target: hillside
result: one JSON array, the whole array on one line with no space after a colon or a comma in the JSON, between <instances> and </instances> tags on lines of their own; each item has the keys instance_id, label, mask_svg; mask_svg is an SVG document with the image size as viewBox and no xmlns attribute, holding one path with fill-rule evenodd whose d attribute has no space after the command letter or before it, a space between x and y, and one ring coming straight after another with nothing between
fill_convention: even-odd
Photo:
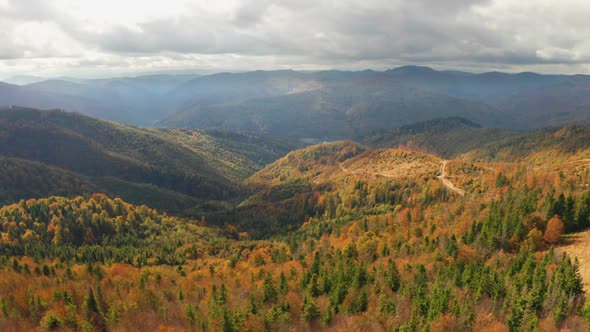
<instances>
[{"instance_id":1,"label":"hillside","mask_svg":"<svg viewBox=\"0 0 590 332\"><path fill-rule=\"evenodd\" d=\"M482 100L488 102L492 102L498 99L549 86L572 77L565 75L544 75L530 72L514 73L492 72L476 73L445 71L438 71L428 67L410 65L392 69L385 72L388 76L404 82L408 85L425 88L452 96L471 99Z\"/></svg>"},{"instance_id":2,"label":"hillside","mask_svg":"<svg viewBox=\"0 0 590 332\"><path fill-rule=\"evenodd\" d=\"M428 174L437 174L441 164L441 160L433 156L417 152L398 149L374 149L349 159L342 163L340 168L346 173L369 175L395 179L396 178L406 178L419 177Z\"/></svg>"},{"instance_id":3,"label":"hillside","mask_svg":"<svg viewBox=\"0 0 590 332\"><path fill-rule=\"evenodd\" d=\"M539 164L548 164L561 162L567 160L586 159L590 157L590 126L586 125L570 125L559 128L549 128L504 138L484 145L467 153L462 157L466 159L476 160L497 161L505 162L508 161L524 161L533 162Z\"/></svg>"},{"instance_id":4,"label":"hillside","mask_svg":"<svg viewBox=\"0 0 590 332\"><path fill-rule=\"evenodd\" d=\"M202 131L191 129L160 129L156 132L166 139L171 141L178 145L183 147L206 159L211 166L233 181L239 183L268 164L274 161L292 149L294 146L285 141L267 135L247 133L235 133L224 131Z\"/></svg>"},{"instance_id":5,"label":"hillside","mask_svg":"<svg viewBox=\"0 0 590 332\"><path fill-rule=\"evenodd\" d=\"M590 81L587 76L547 75L532 73L511 74L498 72L472 73L434 70L427 67L405 66L382 72L369 71L355 72L332 71L308 73L286 72L257 72L237 74L225 74L215 79L199 78L199 91L209 91L202 86L209 80L216 82L223 80L232 96L243 87L244 80L249 79L252 84L247 90L253 92L246 98L234 98L214 103L203 96L199 97L207 102L185 104L174 114L163 119L159 124L172 127L189 125L199 128L219 128L261 131L299 138L332 139L352 138L351 133L358 135L381 129L390 129L417 122L452 116L463 117L487 127L525 130L587 121L587 88ZM316 120L328 123L326 134L315 127ZM294 124L293 128L280 127L286 123L278 120L284 120ZM268 87L268 81L277 83L274 91ZM196 122L198 118L203 118L205 122Z\"/></svg>"},{"instance_id":6,"label":"hillside","mask_svg":"<svg viewBox=\"0 0 590 332\"><path fill-rule=\"evenodd\" d=\"M89 116L137 125L150 125L168 114L170 109L174 109L176 100L168 96L176 87L198 76L196 75L150 75L148 76L115 78L109 79L92 79L86 80L65 78L45 80L18 87L18 93L3 94L1 89L0 94L3 98L2 105L14 105L45 109L52 109L57 108L69 111L82 113Z\"/></svg>"},{"instance_id":7,"label":"hillside","mask_svg":"<svg viewBox=\"0 0 590 332\"><path fill-rule=\"evenodd\" d=\"M94 194L87 198L79 196L70 199L56 196L40 199L30 199L0 208L0 223L6 226L1 228L4 235L0 241L2 255L24 255L38 259L53 257L66 261L81 262L122 263L134 264L140 266L150 262L157 264L178 264L189 258L195 258L195 253L180 249L185 244L197 247L204 253L205 246L221 240L220 236L194 222L160 214L156 211L145 206L138 206L127 203L119 199L111 199L101 194ZM9 225L15 220L20 221L16 228ZM169 242L174 237L176 246ZM185 237L190 234L190 238Z\"/></svg>"},{"instance_id":8,"label":"hillside","mask_svg":"<svg viewBox=\"0 0 590 332\"><path fill-rule=\"evenodd\" d=\"M246 183L255 186L267 186L287 182L295 182L303 180L307 182L315 182L314 178L325 173L330 170L337 169L340 163L365 151L365 147L351 141L341 141L337 142L325 143L308 147L300 150L293 151L269 165L247 179Z\"/></svg>"},{"instance_id":9,"label":"hillside","mask_svg":"<svg viewBox=\"0 0 590 332\"><path fill-rule=\"evenodd\" d=\"M350 198L353 206L364 206L368 202L363 199L353 198L366 181L369 186L378 187L385 192L393 186L398 192L394 195L401 195L408 182L413 186L428 182L437 183L436 177L440 172L442 161L437 157L419 152L397 149L379 149L371 150L350 140L316 145L294 151L264 168L247 179L246 183L254 191L253 195L243 201L232 211L227 211L220 215L212 215L209 221L215 224L230 223L243 230L247 230L252 237L256 238L283 233L288 229L295 229L307 218L326 213L325 206L321 208L316 207L318 195L325 193L338 196L338 199ZM369 198L374 202L365 208L373 207L376 200L394 201L396 199L389 193L382 196ZM441 183L435 186L437 191L444 192ZM405 183L398 187L392 183Z\"/></svg>"},{"instance_id":10,"label":"hillside","mask_svg":"<svg viewBox=\"0 0 590 332\"><path fill-rule=\"evenodd\" d=\"M516 136L517 133L505 129L483 128L478 124L462 118L454 117L425 121L393 129L378 131L359 138L366 146L385 148L402 146L407 148L420 150L435 154L447 158L451 158L461 154L498 140Z\"/></svg>"},{"instance_id":11,"label":"hillside","mask_svg":"<svg viewBox=\"0 0 590 332\"><path fill-rule=\"evenodd\" d=\"M370 137L376 143L375 137L398 140L396 145L403 148L381 148L373 149L348 141L319 144L295 151L267 166L250 177L246 182L256 193L241 203L233 213L212 216L212 223L231 223L257 237L273 234L295 227L303 220L326 213L325 207L313 207L322 193L339 196L338 200L358 194L358 180L377 191L393 187L400 191L393 195L380 193L368 200L374 204L382 199L391 202L403 195L405 186L423 188L425 197L459 194L477 200L498 197L498 190L506 180L504 173L516 170L518 163L525 163L534 172L549 173L555 176L561 171L574 177L583 183L589 156L587 130L590 126L567 126L560 129L548 129L531 133L517 133L504 130L485 129L472 122L459 118L452 118L419 123L388 132L386 137L382 132ZM458 157L447 161L422 151L435 151L444 158ZM354 201L361 206L367 208L367 200ZM469 149L483 144L483 148Z\"/></svg>"},{"instance_id":12,"label":"hillside","mask_svg":"<svg viewBox=\"0 0 590 332\"><path fill-rule=\"evenodd\" d=\"M571 144L571 153L563 153L565 165L548 158L539 158L535 166L528 161L471 161L465 157L446 161L433 155L409 149L371 149L350 141L319 144L290 152L249 177L246 182L253 194L236 207L195 220L170 217L146 206L137 206L99 194L68 198L28 199L0 208L0 330L64 329L221 330L384 330L388 329L413 330L587 330L589 301L585 298L578 260L557 254L552 247L568 241L561 235L590 228L590 174L587 162L572 162L585 150L584 129L568 127L549 131L539 148L530 147L531 156ZM14 168L36 165L40 174L51 171L57 183L70 173L43 164L4 158ZM185 146L211 138L186 132L178 145ZM82 177L71 185L73 191L94 185L95 177ZM446 181L463 190L463 195L449 188ZM216 133L211 136L229 139L234 135ZM579 251L568 247L564 250L575 254ZM42 182L42 175L30 180ZM157 131L171 136L175 132Z\"/></svg>"},{"instance_id":13,"label":"hillside","mask_svg":"<svg viewBox=\"0 0 590 332\"><path fill-rule=\"evenodd\" d=\"M561 80L553 84L522 92L502 98L494 102L495 106L513 115L520 122L527 122L535 124L535 128L551 126L556 127L566 124L586 124L590 122L590 77L580 75Z\"/></svg>"},{"instance_id":14,"label":"hillside","mask_svg":"<svg viewBox=\"0 0 590 332\"><path fill-rule=\"evenodd\" d=\"M0 204L4 205L18 201L21 199L31 197L47 197L52 195L69 196L98 191L95 185L88 178L67 170L37 162L13 158L0 157L0 187Z\"/></svg>"},{"instance_id":15,"label":"hillside","mask_svg":"<svg viewBox=\"0 0 590 332\"><path fill-rule=\"evenodd\" d=\"M313 90L263 98L252 98L240 102L194 108L179 112L160 122L159 126L174 127L214 128L235 131L250 131L267 133L277 136L298 140L312 139L325 140L346 139L380 129L387 129L444 116L461 116L491 126L509 126L511 116L500 113L483 103L447 96L422 89L409 87L397 81L375 74L369 77L356 77L321 81L321 87Z\"/></svg>"},{"instance_id":16,"label":"hillside","mask_svg":"<svg viewBox=\"0 0 590 332\"><path fill-rule=\"evenodd\" d=\"M98 120L75 114L58 111L41 111L19 108L11 108L0 111L0 155L43 163L75 173L78 178L84 177L86 183L93 183L95 188L113 194L130 193L124 196L132 202L143 203L150 202L137 197L149 197L138 192L155 191L164 201L171 201L170 194L189 204L188 196L204 200L234 198L241 190L241 181L267 163L281 156L289 149L288 145L255 135L231 135L220 133L209 134L195 131L174 131L139 128ZM143 190L125 190L128 183L144 186ZM143 185L152 185L155 189Z\"/></svg>"},{"instance_id":17,"label":"hillside","mask_svg":"<svg viewBox=\"0 0 590 332\"><path fill-rule=\"evenodd\" d=\"M303 72L288 70L223 73L208 75L155 75L101 79L77 79L69 78L51 79L19 86L5 83L0 84L0 104L5 106L14 105L45 109L57 108L124 123L146 126L253 131L299 140L318 141L352 138L378 130L396 128L417 122L447 117L458 116L480 124L484 127L526 130L588 121L588 89L590 79L583 75L544 75L533 73L512 74L499 72L473 73L450 71L438 71L427 67L404 66L381 72L369 70L361 71L335 71ZM326 123L324 128L317 123Z\"/></svg>"},{"instance_id":18,"label":"hillside","mask_svg":"<svg viewBox=\"0 0 590 332\"><path fill-rule=\"evenodd\" d=\"M176 110L195 108L205 106L229 104L243 101L243 100L285 95L317 89L320 85L318 81L306 74L291 70L278 70L276 71L257 71L242 73L219 73L195 78L185 82L175 88L170 96L179 101Z\"/></svg>"}]
</instances>

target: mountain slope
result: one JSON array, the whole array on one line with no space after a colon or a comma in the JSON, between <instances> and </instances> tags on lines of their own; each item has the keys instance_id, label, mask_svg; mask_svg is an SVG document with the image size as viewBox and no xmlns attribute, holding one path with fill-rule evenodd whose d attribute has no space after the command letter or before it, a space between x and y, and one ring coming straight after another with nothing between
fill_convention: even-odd
<instances>
[{"instance_id":1,"label":"mountain slope","mask_svg":"<svg viewBox=\"0 0 590 332\"><path fill-rule=\"evenodd\" d=\"M191 129L157 129L158 134L180 146L188 149L194 153L207 159L208 163L215 169L221 172L226 177L237 183L242 181L262 168L285 154L293 148L291 144L273 137L263 135L247 133L235 133L223 131L202 131Z\"/></svg>"},{"instance_id":2,"label":"mountain slope","mask_svg":"<svg viewBox=\"0 0 590 332\"><path fill-rule=\"evenodd\" d=\"M327 206L338 201L349 208L365 209L364 203L372 202L371 207L384 201L394 202L403 194L410 182L412 190L416 190L421 185L436 183L436 192L445 192L443 185L436 177L440 172L442 160L438 157L420 152L400 149L368 149L360 144L349 141L320 144L293 151L269 165L250 177L246 182L254 193L238 205L234 210L211 216L208 220L214 224L232 224L256 238L269 236L273 234L282 234L289 229L296 229L305 220L326 213ZM380 194L376 196L363 196L362 192L379 188ZM319 196L330 195L330 203L326 199ZM329 214L336 214L336 210L330 210ZM317 209L318 204L322 205L322 209Z\"/></svg>"},{"instance_id":3,"label":"mountain slope","mask_svg":"<svg viewBox=\"0 0 590 332\"><path fill-rule=\"evenodd\" d=\"M311 91L263 98L255 98L236 103L190 109L176 114L159 123L167 127L215 128L236 131L250 131L261 132L292 139L309 139L324 140L345 139L376 130L390 128L444 116L460 116L490 126L508 126L510 117L500 113L484 103L447 96L422 89L410 87L379 74L328 81L322 81L322 87Z\"/></svg>"},{"instance_id":4,"label":"mountain slope","mask_svg":"<svg viewBox=\"0 0 590 332\"><path fill-rule=\"evenodd\" d=\"M37 162L13 158L0 157L0 187L0 204L6 204L14 202L24 198L35 197L45 197L53 195L67 196L80 195L86 192L95 192L97 188L89 179L67 170Z\"/></svg>"},{"instance_id":5,"label":"mountain slope","mask_svg":"<svg viewBox=\"0 0 590 332\"><path fill-rule=\"evenodd\" d=\"M159 137L156 132L92 119L74 114L56 111L45 112L20 109L8 109L0 113L0 123L3 133L0 143L0 155L33 160L71 170L88 176L114 176L134 182L144 182L175 189L184 193L197 195L219 197L226 191L235 190L231 184L202 158L189 151Z\"/></svg>"},{"instance_id":6,"label":"mountain slope","mask_svg":"<svg viewBox=\"0 0 590 332\"><path fill-rule=\"evenodd\" d=\"M393 147L404 146L411 149L416 149L439 155L446 158L450 158L469 151L500 139L516 136L517 133L505 129L483 128L476 123L459 117L452 117L421 122L389 130L378 131L359 138L361 142L372 147Z\"/></svg>"},{"instance_id":7,"label":"mountain slope","mask_svg":"<svg viewBox=\"0 0 590 332\"><path fill-rule=\"evenodd\" d=\"M500 99L493 102L496 107L514 115L517 120L522 123L529 122L532 128L537 128L551 126L561 126L565 124L569 124L590 123L590 79L588 76L578 76L565 78L554 84L533 89L514 94Z\"/></svg>"},{"instance_id":8,"label":"mountain slope","mask_svg":"<svg viewBox=\"0 0 590 332\"><path fill-rule=\"evenodd\" d=\"M321 85L317 80L304 73L288 70L280 70L276 71L257 71L242 73L220 73L196 78L183 83L175 88L170 95L176 102L174 110L192 109L200 107L240 102L244 100L276 96L317 89Z\"/></svg>"},{"instance_id":9,"label":"mountain slope","mask_svg":"<svg viewBox=\"0 0 590 332\"><path fill-rule=\"evenodd\" d=\"M63 260L75 260L89 263L97 259L105 263L132 263L139 266L150 263L167 264L181 264L188 258L195 258L197 251L181 247L186 244L198 249L201 256L211 246L221 243L223 239L213 231L201 226L195 222L165 215L146 206L135 206L119 199L111 199L101 194L94 194L88 197L80 197L68 198L52 196L47 198L23 200L15 204L0 207L0 222L7 225L14 220L19 220L21 224L0 239L0 249L3 254L16 255L29 255L37 259L53 257ZM88 255L98 247L102 248L99 254ZM169 243L173 238L175 244Z\"/></svg>"},{"instance_id":10,"label":"mountain slope","mask_svg":"<svg viewBox=\"0 0 590 332\"><path fill-rule=\"evenodd\" d=\"M585 159L590 158L590 125L569 125L559 128L548 128L501 139L495 142L490 143L464 154L462 158L475 160L496 161L506 162L525 161L547 164L555 163L567 160Z\"/></svg>"},{"instance_id":11,"label":"mountain slope","mask_svg":"<svg viewBox=\"0 0 590 332\"><path fill-rule=\"evenodd\" d=\"M127 126L60 111L41 111L19 108L0 110L0 155L39 162L61 168L89 178L102 178L100 188L112 193L112 187L124 188L121 182L151 185L167 192L203 199L224 199L236 196L241 190L241 180L288 151L289 145L253 135L226 135L219 133L212 135L195 131L166 131Z\"/></svg>"},{"instance_id":12,"label":"mountain slope","mask_svg":"<svg viewBox=\"0 0 590 332\"><path fill-rule=\"evenodd\" d=\"M414 66L402 66L385 72L388 76L404 82L409 85L428 89L452 96L464 98L492 101L504 97L513 95L530 90L547 86L554 84L568 77L564 75L544 75L524 72L515 74L498 72L473 73L441 71L437 71L428 67Z\"/></svg>"},{"instance_id":13,"label":"mountain slope","mask_svg":"<svg viewBox=\"0 0 590 332\"><path fill-rule=\"evenodd\" d=\"M196 75L153 75L133 78L121 78L86 80L70 79L49 79L20 86L1 83L0 88L0 106L7 106L13 105L43 109L61 109L73 112L79 112L90 116L138 125L149 125L167 115L169 110L174 108L177 103L170 95L171 91L186 81L196 77Z\"/></svg>"},{"instance_id":14,"label":"mountain slope","mask_svg":"<svg viewBox=\"0 0 590 332\"><path fill-rule=\"evenodd\" d=\"M16 202L22 199L47 197L54 195L69 197L99 192L114 197L120 197L133 204L141 205L146 204L159 210L179 214L193 208L199 203L199 199L194 197L148 184L136 183L113 177L94 177L86 176L53 166L33 161L14 158L0 157L0 200L0 204L8 204Z\"/></svg>"},{"instance_id":15,"label":"mountain slope","mask_svg":"<svg viewBox=\"0 0 590 332\"><path fill-rule=\"evenodd\" d=\"M191 127L205 129L253 130L293 138L311 138L317 140L347 139L370 132L443 117L460 116L487 127L526 130L590 120L587 115L589 75L544 75L526 72L514 74L497 72L479 73L434 70L428 67L405 66L382 72L368 70L355 72L340 71L300 72L287 70L234 73L221 73L210 75L157 75L103 79L52 79L20 86L0 83L0 104L14 105L46 109L55 108L78 112L95 117L144 126L162 125L178 128ZM327 123L326 131L316 124L321 121ZM282 126L283 120L293 124L293 128Z\"/></svg>"},{"instance_id":16,"label":"mountain slope","mask_svg":"<svg viewBox=\"0 0 590 332\"><path fill-rule=\"evenodd\" d=\"M316 176L325 174L327 171L337 169L339 164L350 158L360 154L367 149L360 144L350 141L341 141L311 146L303 149L293 151L283 157L268 165L247 179L246 183L253 186L264 187L285 183L303 181L311 183Z\"/></svg>"}]
</instances>

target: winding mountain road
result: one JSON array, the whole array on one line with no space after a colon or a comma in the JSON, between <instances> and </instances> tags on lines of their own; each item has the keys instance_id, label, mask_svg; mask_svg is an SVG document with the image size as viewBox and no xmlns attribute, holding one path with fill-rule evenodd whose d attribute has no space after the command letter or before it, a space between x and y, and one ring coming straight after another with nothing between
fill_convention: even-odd
<instances>
[{"instance_id":1,"label":"winding mountain road","mask_svg":"<svg viewBox=\"0 0 590 332\"><path fill-rule=\"evenodd\" d=\"M448 161L444 160L443 162L442 160L441 174L436 178L440 179L444 186L460 195L461 196L465 196L465 191L457 187L450 182L446 176L446 165Z\"/></svg>"},{"instance_id":2,"label":"winding mountain road","mask_svg":"<svg viewBox=\"0 0 590 332\"><path fill-rule=\"evenodd\" d=\"M442 182L445 187L461 196L465 196L465 191L457 187L448 180L446 173L446 165L448 161L444 160L441 167L441 175L436 177ZM388 178L394 178L389 174L378 172L355 171L345 168L342 163L337 164L341 170L348 173L355 174L360 174L373 175L382 176Z\"/></svg>"}]
</instances>

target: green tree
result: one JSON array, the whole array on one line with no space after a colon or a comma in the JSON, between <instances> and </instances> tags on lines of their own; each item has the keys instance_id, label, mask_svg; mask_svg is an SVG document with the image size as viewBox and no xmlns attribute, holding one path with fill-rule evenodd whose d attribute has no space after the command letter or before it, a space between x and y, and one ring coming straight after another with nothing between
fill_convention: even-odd
<instances>
[{"instance_id":1,"label":"green tree","mask_svg":"<svg viewBox=\"0 0 590 332\"><path fill-rule=\"evenodd\" d=\"M278 296L278 292L273 282L272 277L269 272L267 274L264 281L263 288L263 301L267 303L274 302L277 300Z\"/></svg>"},{"instance_id":2,"label":"green tree","mask_svg":"<svg viewBox=\"0 0 590 332\"><path fill-rule=\"evenodd\" d=\"M304 318L308 321L311 321L318 317L320 313L319 308L312 296L308 295L305 295L303 302L302 309L302 314Z\"/></svg>"},{"instance_id":3,"label":"green tree","mask_svg":"<svg viewBox=\"0 0 590 332\"><path fill-rule=\"evenodd\" d=\"M388 286L393 292L397 292L399 290L401 283L400 273L395 262L396 261L394 261L390 259L388 265L386 272L385 278Z\"/></svg>"}]
</instances>

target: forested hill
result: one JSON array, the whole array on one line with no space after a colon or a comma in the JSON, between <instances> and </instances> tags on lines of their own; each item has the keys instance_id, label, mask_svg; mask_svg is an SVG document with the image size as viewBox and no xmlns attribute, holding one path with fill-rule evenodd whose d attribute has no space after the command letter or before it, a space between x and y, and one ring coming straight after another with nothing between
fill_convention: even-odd
<instances>
[{"instance_id":1,"label":"forested hill","mask_svg":"<svg viewBox=\"0 0 590 332\"><path fill-rule=\"evenodd\" d=\"M16 204L8 205L0 208L0 222L5 235L0 242L0 249L3 255L24 255L39 259L59 259L63 261L81 262L124 263L141 266L149 263L156 264L180 264L188 259L206 255L206 247L219 243L222 237L211 230L201 226L198 222L166 216L146 206L135 206L118 199L111 199L101 194L94 194L86 198L78 196L71 199L53 196L48 198L23 200ZM186 248L179 250L186 243Z\"/></svg>"},{"instance_id":2,"label":"forested hill","mask_svg":"<svg viewBox=\"0 0 590 332\"><path fill-rule=\"evenodd\" d=\"M590 125L567 125L567 126L556 128L547 128L527 133L505 137L496 141L492 141L465 154L466 158L490 161L533 161L541 164L558 162L570 159L586 159L590 158Z\"/></svg>"},{"instance_id":3,"label":"forested hill","mask_svg":"<svg viewBox=\"0 0 590 332\"><path fill-rule=\"evenodd\" d=\"M216 128L237 131L248 131L265 132L273 135L297 140L308 139L325 140L348 139L380 129L385 129L446 116L460 116L484 124L489 127L506 127L510 125L511 116L495 109L482 102L449 96L421 88L409 86L383 74L374 73L373 75L347 76L335 79L309 77L312 89L278 95L240 100L229 103L191 107L177 112L157 123L157 125L168 127L190 126L196 128Z\"/></svg>"},{"instance_id":4,"label":"forested hill","mask_svg":"<svg viewBox=\"0 0 590 332\"><path fill-rule=\"evenodd\" d=\"M420 150L435 154L447 158L455 157L487 144L501 140L517 136L518 133L506 129L490 128L485 128L475 122L459 117L450 117L448 118L440 118L404 126L397 128L379 131L359 137L359 141L371 147L378 147L385 148L402 146L407 148Z\"/></svg>"},{"instance_id":5,"label":"forested hill","mask_svg":"<svg viewBox=\"0 0 590 332\"><path fill-rule=\"evenodd\" d=\"M14 107L0 110L0 156L19 159L21 163L27 160L41 163L55 168L45 168L44 172L53 174L60 173L55 167L75 173L87 183L92 183L97 190L124 196L137 203L149 203L139 197L147 195L146 191L165 192L169 199L175 195L183 202L188 196L200 199L226 199L234 197L241 191L241 180L287 152L291 148L288 144L252 134L226 134L219 132L209 133L191 130L158 130L130 126L94 119L77 114L60 111L42 111ZM36 187L20 185L21 198L31 197L22 189ZM124 190L125 183L131 184L138 190ZM79 193L78 189L71 193ZM19 171L25 172L26 168Z\"/></svg>"},{"instance_id":6,"label":"forested hill","mask_svg":"<svg viewBox=\"0 0 590 332\"><path fill-rule=\"evenodd\" d=\"M199 331L284 330L390 330L473 331L586 330L590 319L590 302L583 291L589 287L590 270L564 251L589 259L575 240L585 241L578 232L590 228L590 177L588 151L588 126L574 126L523 133L503 133L477 149L460 154L469 145L445 148L444 136L450 145L483 129L471 122L458 118L422 123L391 131L384 141L424 139L421 147L397 143L396 148L373 148L351 141L327 142L287 152L290 146L265 136L173 129L161 130L132 127L63 112L13 108L0 112L0 198L9 203L0 208L0 330L195 330ZM429 145L440 150L439 156L418 149Z\"/></svg>"}]
</instances>

